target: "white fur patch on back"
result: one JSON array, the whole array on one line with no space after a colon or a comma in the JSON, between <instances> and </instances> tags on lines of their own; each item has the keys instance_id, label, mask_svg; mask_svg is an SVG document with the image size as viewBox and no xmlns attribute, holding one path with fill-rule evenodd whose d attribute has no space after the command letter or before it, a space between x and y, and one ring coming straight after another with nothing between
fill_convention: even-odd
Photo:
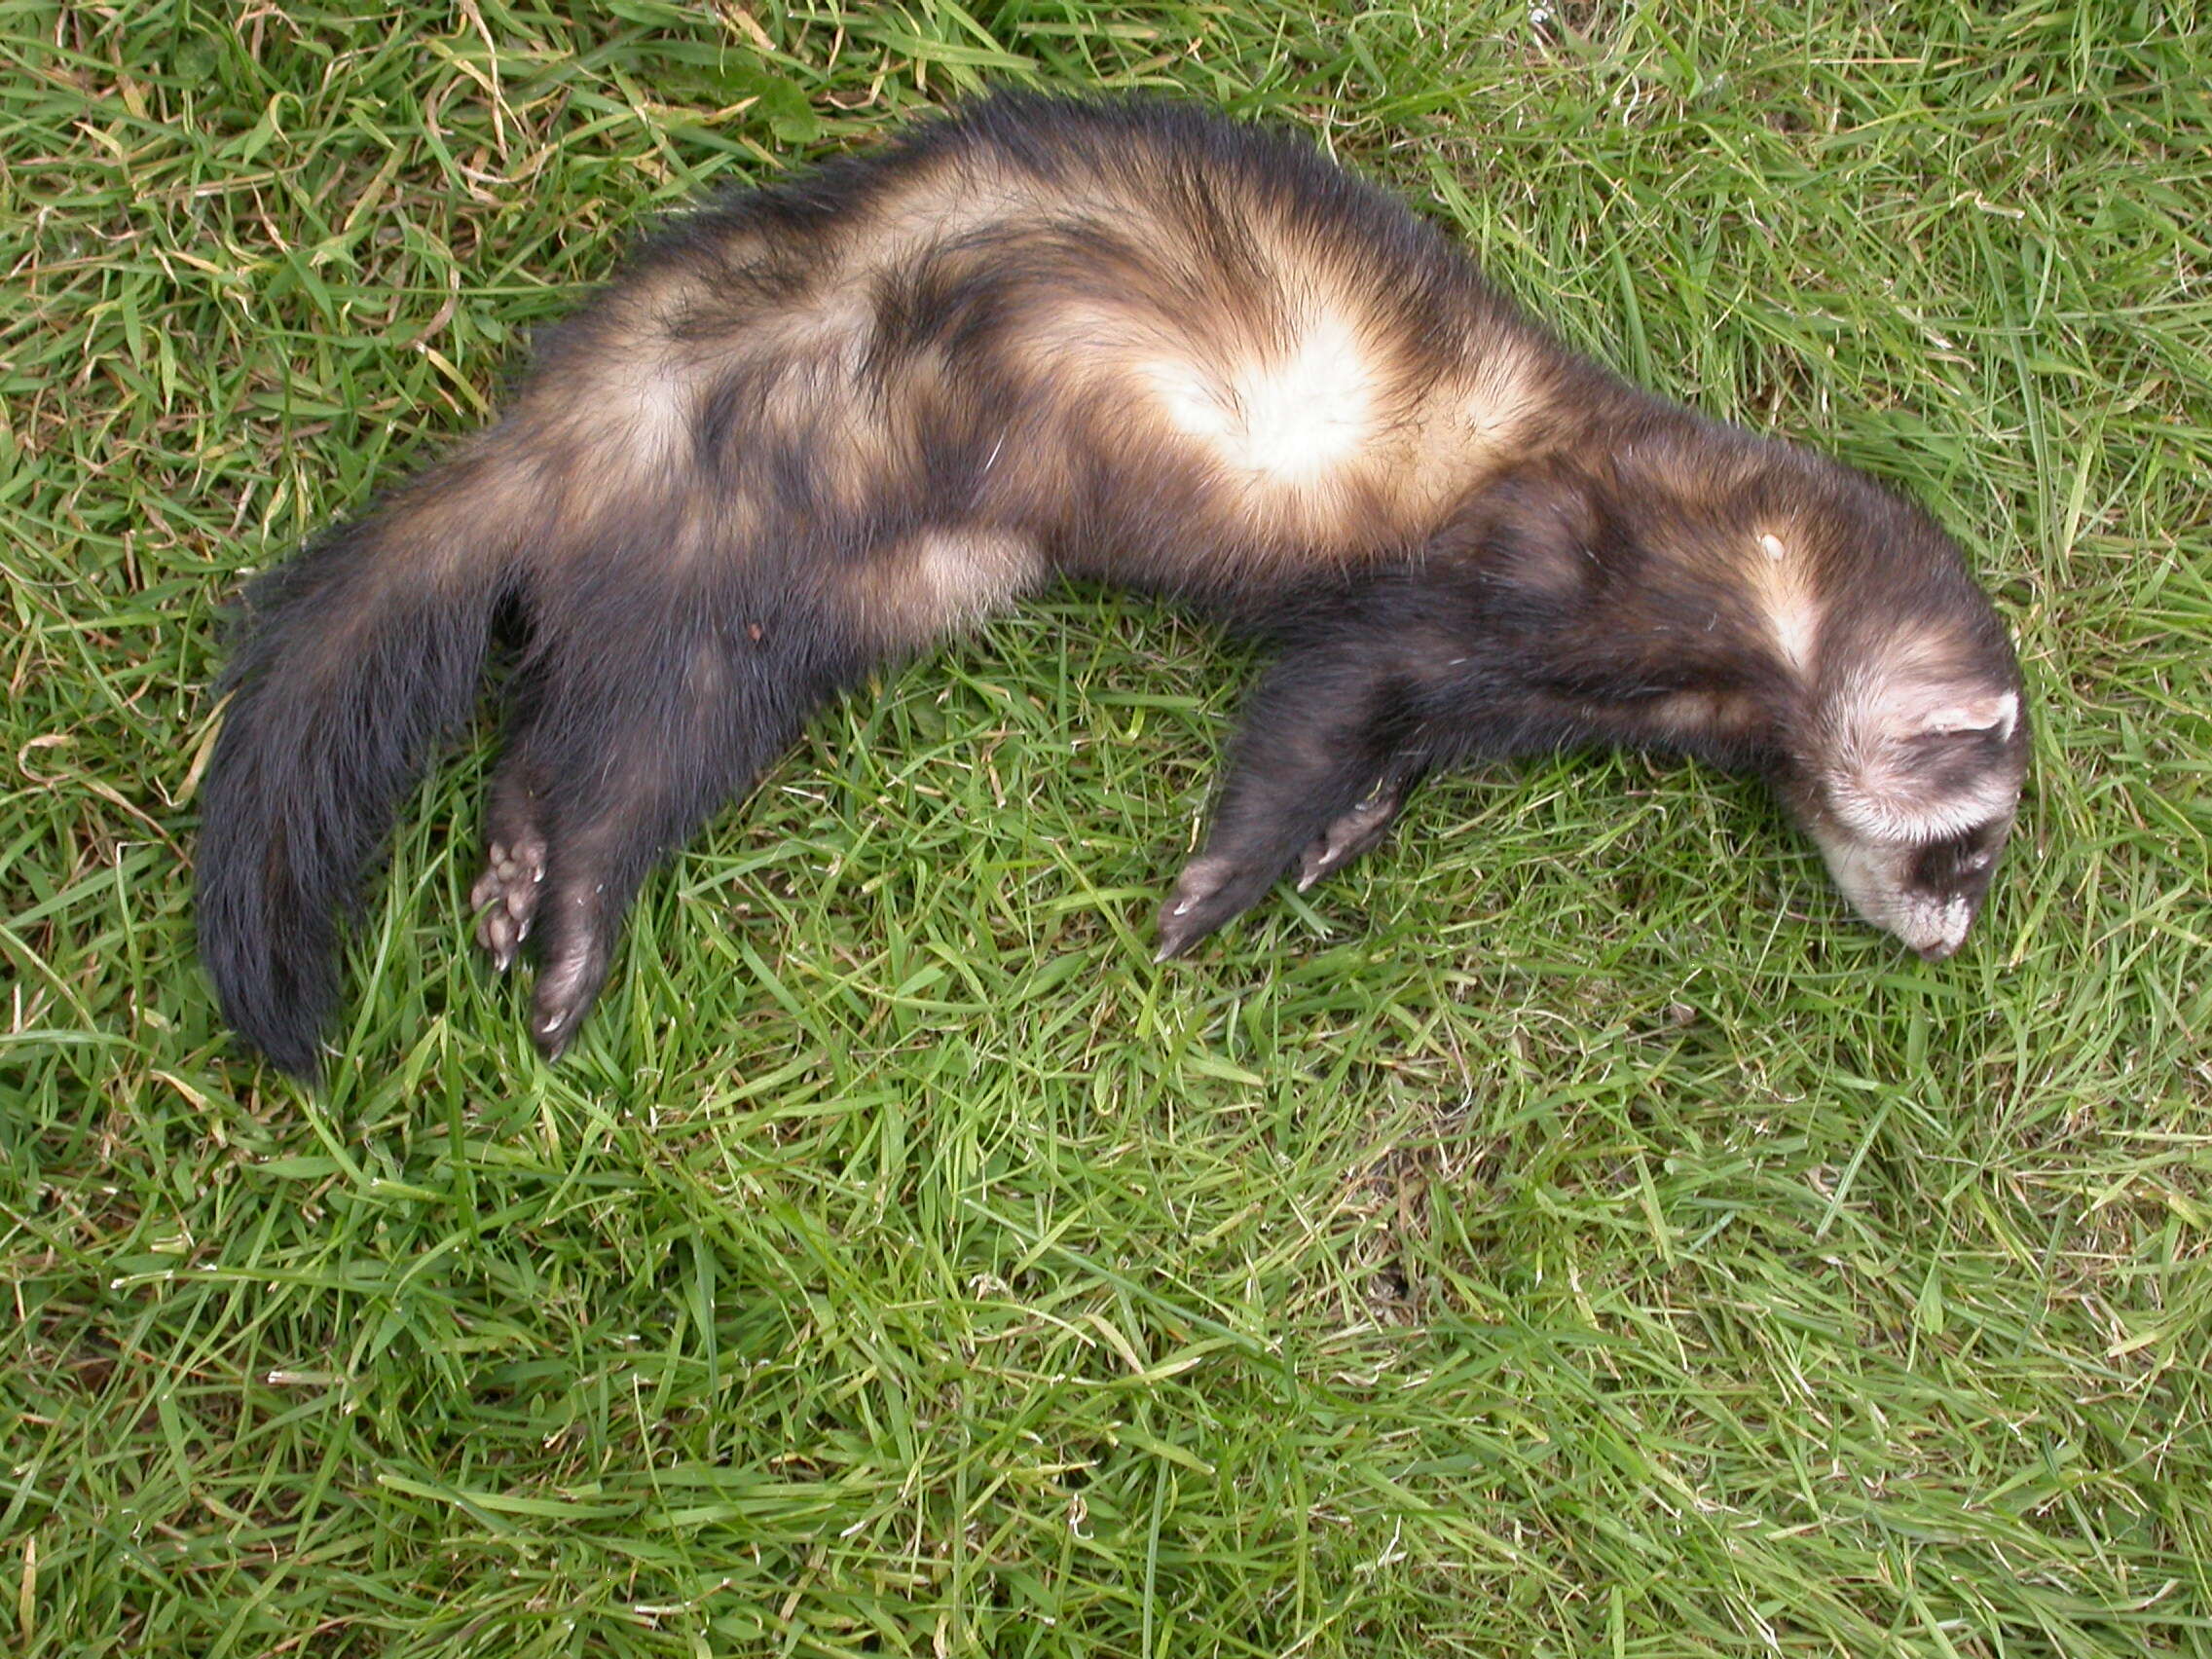
<instances>
[{"instance_id":1,"label":"white fur patch on back","mask_svg":"<svg viewBox=\"0 0 2212 1659\"><path fill-rule=\"evenodd\" d=\"M1361 453L1374 427L1375 369L1343 317L1322 312L1308 318L1289 350L1279 356L1246 362L1224 374L1184 359L1161 359L1147 366L1153 387L1171 424L1180 431L1202 442L1225 467L1290 489L1317 484Z\"/></svg>"}]
</instances>

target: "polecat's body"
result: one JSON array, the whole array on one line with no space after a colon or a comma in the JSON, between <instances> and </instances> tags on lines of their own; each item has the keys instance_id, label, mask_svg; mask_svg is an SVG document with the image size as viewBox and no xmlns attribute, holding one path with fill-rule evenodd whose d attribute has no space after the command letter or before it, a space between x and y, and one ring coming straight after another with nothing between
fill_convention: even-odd
<instances>
[{"instance_id":1,"label":"polecat's body","mask_svg":"<svg viewBox=\"0 0 2212 1659\"><path fill-rule=\"evenodd\" d=\"M209 774L200 866L202 947L232 1022L283 1066L309 1072L332 991L337 920L432 739L469 711L496 616L512 616L524 639L490 815L479 934L502 968L533 934L540 956L534 1033L550 1052L566 1046L603 979L622 915L646 869L780 750L814 707L886 657L911 651L1067 571L1200 603L1278 635L1285 652L1257 697L1210 840L1161 912L1162 953L1181 949L1247 906L1295 862L1309 881L1372 842L1419 774L1439 764L1591 741L1657 745L1771 772L1862 913L1933 955L1957 946L2010 822L2024 758L2016 669L2003 630L1945 537L1918 511L1831 461L1696 418L1573 356L1499 298L1443 237L1301 145L1176 107L998 98L891 147L705 211L660 239L555 336L504 422L267 580L232 676L237 687Z\"/></svg>"}]
</instances>

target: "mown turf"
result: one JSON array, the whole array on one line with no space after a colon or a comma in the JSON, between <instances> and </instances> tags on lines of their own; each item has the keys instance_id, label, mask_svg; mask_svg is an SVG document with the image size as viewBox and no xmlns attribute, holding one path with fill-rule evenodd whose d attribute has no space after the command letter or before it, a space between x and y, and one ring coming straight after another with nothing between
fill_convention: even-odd
<instances>
[{"instance_id":1,"label":"mown turf","mask_svg":"<svg viewBox=\"0 0 2212 1659\"><path fill-rule=\"evenodd\" d=\"M1 1249L17 1328L0 1360L0 1645L20 1654L2041 1655L2212 1654L2210 804L2212 21L2195 6L1396 5L740 5L53 6L0 2L0 747ZM1567 759L1432 786L1387 849L1305 899L1283 893L1187 965L1150 966L1145 917L1191 836L1250 656L1142 602L1067 592L852 699L650 888L603 1008L571 1059L548 1071L523 1041L522 999L462 946L484 744L456 755L409 810L364 915L328 1089L310 1095L232 1055L191 961L187 871L222 607L240 579L474 423L542 323L660 210L874 135L986 81L1172 90L1302 127L1465 234L1497 276L1581 346L1705 409L1816 439L1920 493L1962 536L2017 631L2034 690L2038 762L2023 828L1987 923L1959 960L1929 968L1850 920L1812 858L1749 785L1641 759Z\"/></svg>"}]
</instances>

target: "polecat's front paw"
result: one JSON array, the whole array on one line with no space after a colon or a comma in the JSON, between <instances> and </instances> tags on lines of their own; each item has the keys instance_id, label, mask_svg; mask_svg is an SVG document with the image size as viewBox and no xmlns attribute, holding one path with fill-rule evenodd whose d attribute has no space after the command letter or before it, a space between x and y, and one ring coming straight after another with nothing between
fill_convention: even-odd
<instances>
[{"instance_id":1,"label":"polecat's front paw","mask_svg":"<svg viewBox=\"0 0 2212 1659\"><path fill-rule=\"evenodd\" d=\"M1232 855L1207 853L1191 860L1184 867L1158 914L1156 962L1180 955L1258 902L1280 872L1278 868L1244 861Z\"/></svg>"},{"instance_id":2,"label":"polecat's front paw","mask_svg":"<svg viewBox=\"0 0 2212 1659\"><path fill-rule=\"evenodd\" d=\"M1330 823L1301 856L1297 888L1302 893L1382 841L1403 802L1403 791L1380 790Z\"/></svg>"}]
</instances>

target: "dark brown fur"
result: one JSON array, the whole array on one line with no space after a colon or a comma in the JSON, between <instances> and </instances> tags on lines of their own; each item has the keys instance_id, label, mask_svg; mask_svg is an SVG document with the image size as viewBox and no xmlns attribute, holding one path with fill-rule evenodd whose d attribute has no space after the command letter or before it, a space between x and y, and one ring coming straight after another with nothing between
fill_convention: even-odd
<instances>
[{"instance_id":1,"label":"dark brown fur","mask_svg":"<svg viewBox=\"0 0 2212 1659\"><path fill-rule=\"evenodd\" d=\"M998 97L890 147L708 208L661 237L550 340L506 420L259 587L208 788L200 874L203 951L232 1022L282 1066L307 1073L334 989L335 926L408 781L471 704L495 619L512 616L524 641L490 813L478 933L501 968L536 940L535 1037L558 1053L598 993L625 909L650 865L757 772L819 704L883 659L918 649L1063 572L1142 587L1269 630L1284 649L1253 704L1210 838L1161 912L1162 954L1182 950L1252 903L1290 866L1311 881L1374 842L1414 780L1434 766L1593 741L1662 747L1770 772L1864 912L1931 953L1954 948L2009 824L2025 750L2011 649L1947 538L1919 511L1829 460L1696 418L1570 354L1493 291L1444 237L1300 144L1174 106Z\"/></svg>"}]
</instances>

